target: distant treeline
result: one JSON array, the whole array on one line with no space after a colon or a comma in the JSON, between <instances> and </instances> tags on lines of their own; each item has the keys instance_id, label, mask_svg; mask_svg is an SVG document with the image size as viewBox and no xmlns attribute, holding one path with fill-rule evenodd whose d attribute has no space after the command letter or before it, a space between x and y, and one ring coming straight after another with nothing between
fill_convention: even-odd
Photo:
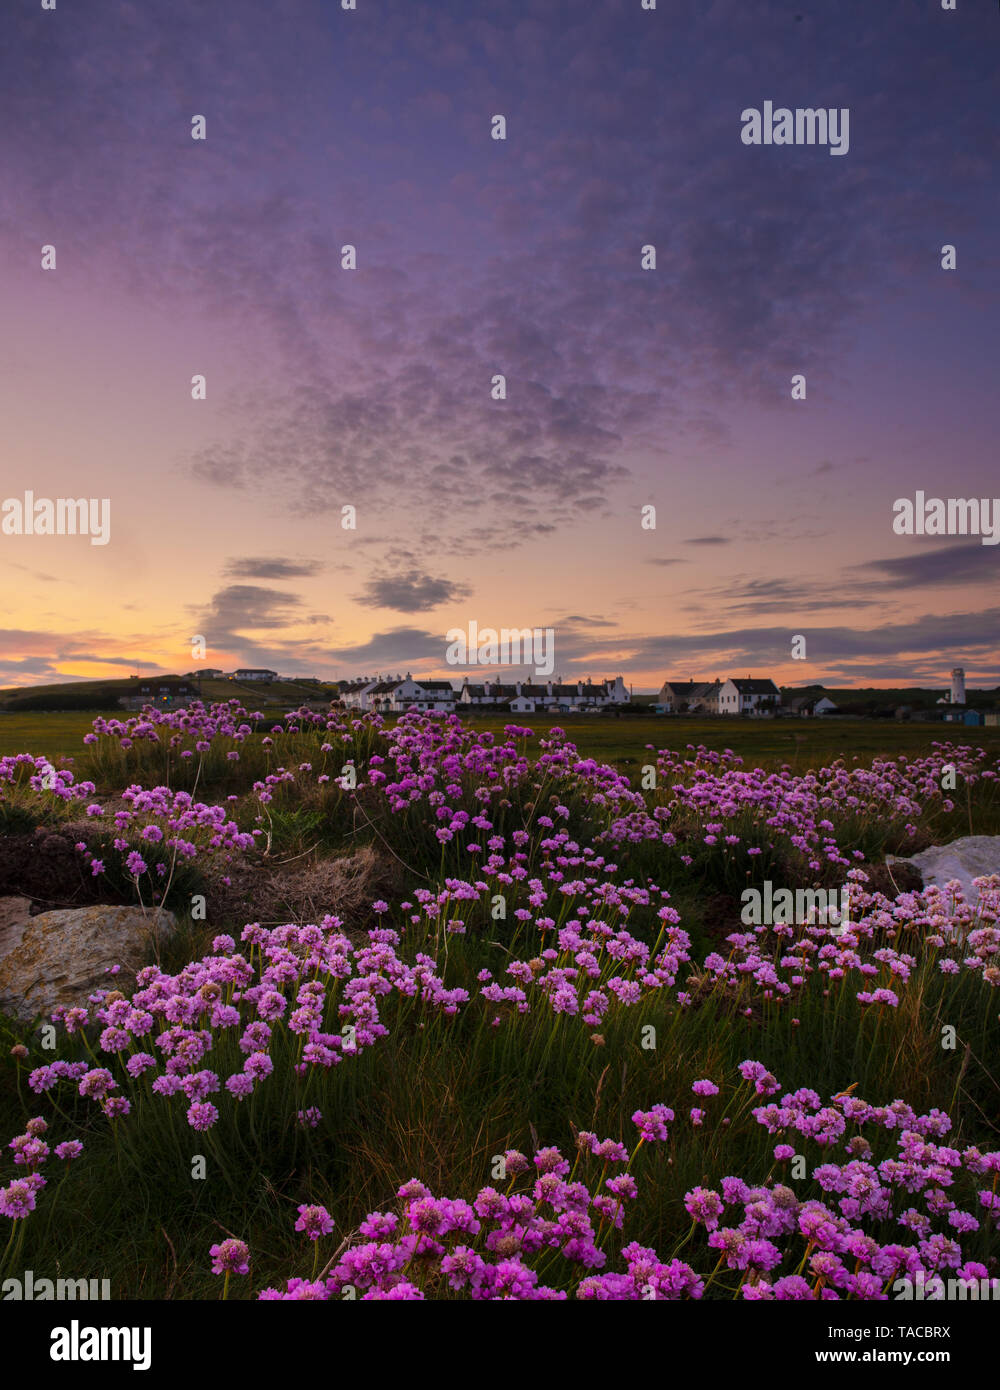
<instances>
[{"instance_id":1,"label":"distant treeline","mask_svg":"<svg viewBox=\"0 0 1000 1390\"><path fill-rule=\"evenodd\" d=\"M908 688L843 688L813 686L800 688L782 687L782 700L786 705L799 696L810 698L824 693L835 703L842 714L876 715L890 713L900 706L909 706L913 709L935 710L939 698L949 696L948 689ZM979 710L992 710L1000 704L1000 687L993 690L973 688L966 690L966 707Z\"/></svg>"}]
</instances>

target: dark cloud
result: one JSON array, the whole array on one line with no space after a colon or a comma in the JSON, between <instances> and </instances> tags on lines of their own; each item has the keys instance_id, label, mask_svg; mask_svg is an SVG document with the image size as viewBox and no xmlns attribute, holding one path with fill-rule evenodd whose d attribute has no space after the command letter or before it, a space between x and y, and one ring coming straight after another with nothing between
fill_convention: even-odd
<instances>
[{"instance_id":1,"label":"dark cloud","mask_svg":"<svg viewBox=\"0 0 1000 1390\"><path fill-rule=\"evenodd\" d=\"M808 641L802 680L863 686L881 683L937 685L954 664L985 671L987 681L1000 680L1000 659L990 634L1000 628L1000 608L936 617L865 628L824 624L736 627L715 626L694 634L597 634L575 629L572 625L555 625L555 668L567 678L578 679L601 670L600 675L659 670L664 676L710 678L735 674L767 675L769 668L790 664L792 635L802 632Z\"/></svg>"},{"instance_id":2,"label":"dark cloud","mask_svg":"<svg viewBox=\"0 0 1000 1390\"><path fill-rule=\"evenodd\" d=\"M430 576L413 569L408 571L374 577L367 581L362 593L354 596L354 601L366 607L390 609L408 613L427 611L466 595L469 591L466 587L445 579Z\"/></svg>"},{"instance_id":3,"label":"dark cloud","mask_svg":"<svg viewBox=\"0 0 1000 1390\"><path fill-rule=\"evenodd\" d=\"M851 568L854 572L878 576L880 587L894 589L965 586L972 585L995 586L1000 578L1000 547L982 545L978 538L932 549L914 549L908 554L876 559ZM907 545L914 546L912 538L904 538Z\"/></svg>"},{"instance_id":4,"label":"dark cloud","mask_svg":"<svg viewBox=\"0 0 1000 1390\"><path fill-rule=\"evenodd\" d=\"M131 670L135 670L137 663L133 657L116 657L91 651L79 650L72 648L58 651L54 657L54 661L62 663L75 662L83 662L120 667Z\"/></svg>"},{"instance_id":5,"label":"dark cloud","mask_svg":"<svg viewBox=\"0 0 1000 1390\"><path fill-rule=\"evenodd\" d=\"M64 679L50 661L37 657L27 657L23 658L0 658L0 671L14 675L29 677L27 683L55 682Z\"/></svg>"},{"instance_id":6,"label":"dark cloud","mask_svg":"<svg viewBox=\"0 0 1000 1390\"><path fill-rule=\"evenodd\" d=\"M587 631L597 628L613 628L618 626L615 622L595 616L590 617L579 615L569 615L556 621L560 630L570 627L575 628L582 628Z\"/></svg>"},{"instance_id":7,"label":"dark cloud","mask_svg":"<svg viewBox=\"0 0 1000 1390\"><path fill-rule=\"evenodd\" d=\"M805 614L823 611L840 610L847 604L853 609L863 609L886 604L885 600L872 594L871 585L857 580L852 582L832 581L809 573L793 578L772 577L761 579L736 574L724 584L692 591L703 601L695 610L711 615L707 620L717 622L719 614L724 612L728 620L741 616L755 618L759 621L780 613L788 614L790 623L800 623Z\"/></svg>"},{"instance_id":8,"label":"dark cloud","mask_svg":"<svg viewBox=\"0 0 1000 1390\"><path fill-rule=\"evenodd\" d=\"M357 671L384 670L391 666L394 671L422 663L425 670L444 667L447 645L444 633L433 633L424 629L408 627L399 627L375 633L365 643L331 649L330 656L343 668L340 673Z\"/></svg>"},{"instance_id":9,"label":"dark cloud","mask_svg":"<svg viewBox=\"0 0 1000 1390\"><path fill-rule=\"evenodd\" d=\"M1000 663L992 634L1000 629L1000 607L973 612L930 616L907 622L895 622L867 628L810 624L805 631L808 659L801 664L811 679L826 679L816 672L850 665L854 670L856 684L871 684L881 679L894 679L906 669L917 676L958 664L983 668L1000 678ZM645 670L689 664L695 658L737 673L766 671L767 666L789 663L792 632L801 630L787 626L717 629L694 634L639 637L630 643L622 639L598 639L588 644L589 651L627 651L627 666Z\"/></svg>"},{"instance_id":10,"label":"dark cloud","mask_svg":"<svg viewBox=\"0 0 1000 1390\"><path fill-rule=\"evenodd\" d=\"M315 576L322 570L322 564L314 561L292 561L276 558L267 559L263 558L245 557L231 560L226 567L225 574L229 577L240 579L263 579L280 580Z\"/></svg>"},{"instance_id":11,"label":"dark cloud","mask_svg":"<svg viewBox=\"0 0 1000 1390\"><path fill-rule=\"evenodd\" d=\"M247 650L247 632L263 630L280 630L301 619L302 599L298 596L262 586L234 584L217 591L207 607L195 615L199 633L205 637L210 647L216 650L239 648Z\"/></svg>"}]
</instances>

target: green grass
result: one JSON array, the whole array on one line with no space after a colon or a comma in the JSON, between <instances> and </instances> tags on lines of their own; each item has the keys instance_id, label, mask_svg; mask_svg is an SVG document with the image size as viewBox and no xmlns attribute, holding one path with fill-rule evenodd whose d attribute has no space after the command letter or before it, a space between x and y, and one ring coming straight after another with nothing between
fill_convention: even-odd
<instances>
[{"instance_id":1,"label":"green grass","mask_svg":"<svg viewBox=\"0 0 1000 1390\"><path fill-rule=\"evenodd\" d=\"M48 1192L25 1233L23 1266L111 1278L114 1297L214 1297L220 1286L208 1271L207 1245L229 1233L248 1240L255 1255L255 1288L308 1269L308 1251L292 1231L296 1202L322 1201L336 1218L339 1238L373 1210L391 1208L396 1187L417 1175L437 1194L471 1197L491 1180L491 1159L511 1146L531 1153L534 1136L572 1156L572 1125L631 1141L630 1111L664 1100L684 1117L693 1080L706 1076L724 1082L724 1094L703 1107L716 1117L728 1106L732 1125L694 1130L679 1117L670 1146L647 1148L634 1170L642 1198L630 1212L625 1235L669 1254L688 1230L682 1196L690 1187L736 1173L760 1182L776 1175L772 1139L749 1116L753 1092L733 1100L735 1067L747 1056L765 1063L788 1090L809 1085L828 1097L852 1084L871 1103L888 1103L900 1094L921 1110L937 1105L960 1119L951 1143L996 1142L996 1087L989 1075L990 1026L974 981L950 991L930 972L906 1009L866 1013L845 990L835 1009L815 991L797 1008L798 1028L782 1010L745 1020L713 1000L683 1015L663 996L604 1025L598 1046L578 1020L533 1014L493 1030L479 1005L448 1021L395 1005L384 1013L391 1036L335 1070L312 1098L325 1116L316 1132L294 1129L295 1097L272 1088L255 1114L245 1107L204 1136L187 1129L178 1102L169 1123L163 1100L145 1101L137 1143L136 1116L119 1125L117 1141L94 1108L61 1092L72 1127L55 1114L48 1096L31 1102L29 1110L54 1119L53 1142L81 1131L88 1151L65 1178L55 1226L47 1218ZM470 981L477 968L501 966L504 951L483 939L455 943L450 979ZM5 1135L24 1121L7 1066L0 1106ZM938 1042L942 1016L959 1030L959 1050L944 1052ZM207 1162L207 1178L192 1179L192 1164L199 1153ZM656 1047L642 1047L641 1027L656 1027ZM703 1232L686 1257L707 1258ZM814 1164L830 1155L799 1140ZM887 1135L880 1158L893 1151Z\"/></svg>"},{"instance_id":2,"label":"green grass","mask_svg":"<svg viewBox=\"0 0 1000 1390\"><path fill-rule=\"evenodd\" d=\"M508 722L535 729L537 739L553 726L562 728L583 756L608 762L633 775L647 760L647 744L678 749L701 744L713 752L728 748L744 758L748 766L771 768L787 763L796 774L843 757L850 767L855 759L867 766L877 757L926 756L934 742L948 741L1000 752L1000 727L965 728L961 725L895 722L891 720L698 718L681 716L562 716L476 716L467 720L472 727L501 731Z\"/></svg>"},{"instance_id":3,"label":"green grass","mask_svg":"<svg viewBox=\"0 0 1000 1390\"><path fill-rule=\"evenodd\" d=\"M62 712L0 713L0 756L28 752L36 756L41 755L51 758L72 757L83 752L83 737L90 731L95 715L87 711Z\"/></svg>"},{"instance_id":4,"label":"green grass","mask_svg":"<svg viewBox=\"0 0 1000 1390\"><path fill-rule=\"evenodd\" d=\"M647 744L676 748L699 743L714 751L730 748L755 766L771 767L787 763L797 772L843 757L850 766L854 758L867 765L876 757L923 756L935 741L947 740L1000 753L1000 728L871 720L732 720L661 716L531 716L462 714L471 727L501 733L506 723L534 729L536 742L553 727L563 728L582 756L613 764L634 776L647 759ZM0 713L0 755L25 752L52 757L76 757L84 752L83 737L90 731L94 714L82 712ZM267 723L278 722L280 713L264 708Z\"/></svg>"}]
</instances>

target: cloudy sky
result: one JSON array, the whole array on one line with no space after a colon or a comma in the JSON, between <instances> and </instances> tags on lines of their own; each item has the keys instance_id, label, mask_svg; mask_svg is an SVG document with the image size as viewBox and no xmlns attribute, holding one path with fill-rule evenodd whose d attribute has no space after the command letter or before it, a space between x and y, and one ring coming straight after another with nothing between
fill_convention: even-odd
<instances>
[{"instance_id":1,"label":"cloudy sky","mask_svg":"<svg viewBox=\"0 0 1000 1390\"><path fill-rule=\"evenodd\" d=\"M191 637L205 636L209 666L268 665L286 674L463 673L444 664L449 627L551 627L563 679L623 675L636 686L752 672L790 683L943 685L953 664L965 665L972 686L1000 683L1000 550L973 537L896 536L891 523L896 498L1000 496L997 366L1000 17L993 6L960 0L955 12L906 0L704 0L643 10L641 0L359 0L353 12L330 0L61 0L8 0L0 17L0 409L0 498L108 497L112 538L0 534L0 685L192 669ZM850 149L743 144L741 113L764 105L849 109ZM943 245L956 246L957 269L941 269ZM791 659L793 635L806 637L806 661ZM490 138L494 115L506 117L507 140ZM191 399L194 375L206 376L206 400ZM343 246L356 246L357 269L342 269ZM806 376L806 400L791 398L794 375ZM42 247L56 247L56 269L42 270ZM205 117L206 140L191 139L193 116ZM491 398L495 375L506 377L507 399ZM653 245L657 269L642 269L642 247Z\"/></svg>"}]
</instances>

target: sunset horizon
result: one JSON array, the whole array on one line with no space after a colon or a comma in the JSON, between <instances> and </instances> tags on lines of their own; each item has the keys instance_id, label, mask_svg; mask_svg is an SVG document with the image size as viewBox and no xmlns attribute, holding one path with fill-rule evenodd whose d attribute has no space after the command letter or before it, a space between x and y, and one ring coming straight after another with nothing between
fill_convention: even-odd
<instances>
[{"instance_id":1,"label":"sunset horizon","mask_svg":"<svg viewBox=\"0 0 1000 1390\"><path fill-rule=\"evenodd\" d=\"M995 16L875 13L861 5L827 16L781 6L714 5L681 18L630 3L500 6L292 3L148 10L126 2L102 5L99 24L70 6L9 16L3 64L7 177L2 198L6 450L0 493L0 681L6 688L192 669L196 637L211 667L257 665L329 679L385 670L464 678L445 658L447 630L466 626L552 629L558 673L568 680L620 675L652 691L669 678L761 673L783 684L853 687L942 686L957 663L975 688L1000 685L993 518L1000 411L991 383L997 265L989 235L989 171L1000 149L986 80ZM896 530L898 507L918 495L982 500L982 535ZM29 498L107 504L108 535L30 533ZM933 123L915 76L933 81Z\"/></svg>"}]
</instances>

